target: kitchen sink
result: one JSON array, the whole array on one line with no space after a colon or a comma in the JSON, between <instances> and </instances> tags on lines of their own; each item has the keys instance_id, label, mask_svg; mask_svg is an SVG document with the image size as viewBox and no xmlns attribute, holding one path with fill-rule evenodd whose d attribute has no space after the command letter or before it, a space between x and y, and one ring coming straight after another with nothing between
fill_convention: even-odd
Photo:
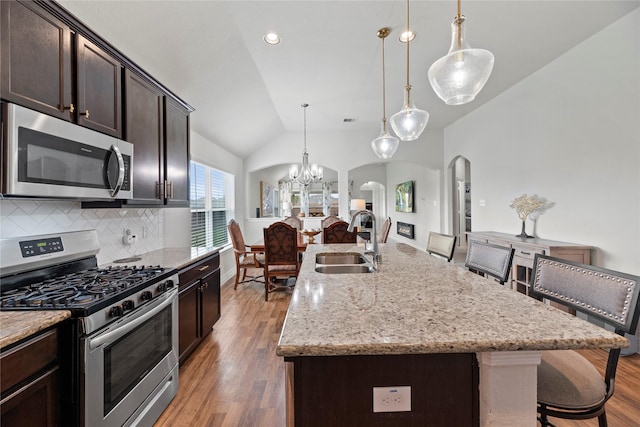
<instances>
[{"instance_id":1,"label":"kitchen sink","mask_svg":"<svg viewBox=\"0 0 640 427\"><path fill-rule=\"evenodd\" d=\"M315 269L316 272L326 274L352 274L371 273L375 270L369 265L365 264L335 264L331 265L317 265Z\"/></svg>"},{"instance_id":2,"label":"kitchen sink","mask_svg":"<svg viewBox=\"0 0 640 427\"><path fill-rule=\"evenodd\" d=\"M362 254L355 252L336 252L334 253L320 253L316 254L316 264L324 265L365 264L367 261Z\"/></svg>"}]
</instances>

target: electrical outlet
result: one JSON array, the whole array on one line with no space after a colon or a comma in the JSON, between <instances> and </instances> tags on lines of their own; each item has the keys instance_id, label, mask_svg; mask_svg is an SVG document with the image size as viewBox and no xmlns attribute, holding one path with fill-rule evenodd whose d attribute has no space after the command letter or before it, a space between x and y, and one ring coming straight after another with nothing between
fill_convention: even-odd
<instances>
[{"instance_id":1,"label":"electrical outlet","mask_svg":"<svg viewBox=\"0 0 640 427\"><path fill-rule=\"evenodd\" d=\"M373 387L373 413L386 412L402 412L411 411L411 386L396 386L394 387Z\"/></svg>"},{"instance_id":2,"label":"electrical outlet","mask_svg":"<svg viewBox=\"0 0 640 427\"><path fill-rule=\"evenodd\" d=\"M126 245L131 245L135 243L136 239L136 235L132 233L133 232L129 229L125 229L124 231L124 235L122 239L123 243Z\"/></svg>"}]
</instances>

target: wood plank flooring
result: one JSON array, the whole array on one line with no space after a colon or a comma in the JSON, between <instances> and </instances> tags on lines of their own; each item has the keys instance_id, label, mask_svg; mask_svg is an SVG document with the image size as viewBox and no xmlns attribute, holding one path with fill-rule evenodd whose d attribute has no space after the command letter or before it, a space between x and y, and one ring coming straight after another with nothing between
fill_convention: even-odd
<instances>
[{"instance_id":1,"label":"wood plank flooring","mask_svg":"<svg viewBox=\"0 0 640 427\"><path fill-rule=\"evenodd\" d=\"M240 284L237 291L233 291L233 280L222 285L222 316L211 333L180 369L180 385L178 394L156 423L155 427L220 427L243 426L285 427L285 404L284 363L275 351L290 298L289 291L270 294L268 303L264 301L264 284L257 282ZM609 427L640 427L640 354L621 358L618 370L616 392L607 405ZM590 350L581 352L597 366L605 367L607 352L599 350ZM554 420L557 427L596 427L597 420L576 421Z\"/></svg>"}]
</instances>

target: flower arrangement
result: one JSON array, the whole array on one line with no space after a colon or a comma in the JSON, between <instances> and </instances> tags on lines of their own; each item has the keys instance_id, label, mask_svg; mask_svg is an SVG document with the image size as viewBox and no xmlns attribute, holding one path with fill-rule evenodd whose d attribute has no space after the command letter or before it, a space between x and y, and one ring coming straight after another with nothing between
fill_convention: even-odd
<instances>
[{"instance_id":1,"label":"flower arrangement","mask_svg":"<svg viewBox=\"0 0 640 427\"><path fill-rule=\"evenodd\" d=\"M522 221L522 227L521 234L515 237L530 238L534 236L527 235L525 231L525 222L528 216L537 209L544 205L544 200L539 199L534 196L528 196L526 193L521 196L513 200L510 207L516 210L518 216Z\"/></svg>"}]
</instances>

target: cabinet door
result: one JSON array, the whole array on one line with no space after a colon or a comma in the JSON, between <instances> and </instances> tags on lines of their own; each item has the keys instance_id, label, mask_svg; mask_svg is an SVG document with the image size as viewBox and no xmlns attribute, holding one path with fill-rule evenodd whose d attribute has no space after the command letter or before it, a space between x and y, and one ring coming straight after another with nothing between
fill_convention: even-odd
<instances>
[{"instance_id":1,"label":"cabinet door","mask_svg":"<svg viewBox=\"0 0 640 427\"><path fill-rule=\"evenodd\" d=\"M121 97L122 83L122 68L120 62L115 59L91 42L80 35L76 35L77 81L77 124L120 138L122 137Z\"/></svg>"},{"instance_id":2,"label":"cabinet door","mask_svg":"<svg viewBox=\"0 0 640 427\"><path fill-rule=\"evenodd\" d=\"M126 140L134 145L133 168L133 195L136 202L147 204L163 204L163 189L160 184L164 182L163 157L163 96L159 90L142 78L127 70L125 74L126 108Z\"/></svg>"},{"instance_id":3,"label":"cabinet door","mask_svg":"<svg viewBox=\"0 0 640 427\"><path fill-rule=\"evenodd\" d=\"M31 2L13 1L0 1L0 37L1 43L0 70L0 86L1 98L71 122L73 115L68 111L72 100L72 88L71 35L69 27Z\"/></svg>"},{"instance_id":4,"label":"cabinet door","mask_svg":"<svg viewBox=\"0 0 640 427\"><path fill-rule=\"evenodd\" d=\"M205 277L201 282L202 333L203 337L208 335L216 321L220 318L221 311L220 308L220 269Z\"/></svg>"},{"instance_id":5,"label":"cabinet door","mask_svg":"<svg viewBox=\"0 0 640 427\"><path fill-rule=\"evenodd\" d=\"M2 400L0 419L2 427L11 427L34 426L53 427L59 425L60 399L60 391L58 385L58 366L54 368L8 397Z\"/></svg>"},{"instance_id":6,"label":"cabinet door","mask_svg":"<svg viewBox=\"0 0 640 427\"><path fill-rule=\"evenodd\" d=\"M199 307L200 295L199 280L179 292L179 360L181 364L186 358L195 348L199 344L201 332L200 329L200 312Z\"/></svg>"},{"instance_id":7,"label":"cabinet door","mask_svg":"<svg viewBox=\"0 0 640 427\"><path fill-rule=\"evenodd\" d=\"M189 163L189 114L177 104L166 98L165 109L165 175L168 187L168 192L165 204L175 206L189 206L189 183L188 179Z\"/></svg>"}]
</instances>

